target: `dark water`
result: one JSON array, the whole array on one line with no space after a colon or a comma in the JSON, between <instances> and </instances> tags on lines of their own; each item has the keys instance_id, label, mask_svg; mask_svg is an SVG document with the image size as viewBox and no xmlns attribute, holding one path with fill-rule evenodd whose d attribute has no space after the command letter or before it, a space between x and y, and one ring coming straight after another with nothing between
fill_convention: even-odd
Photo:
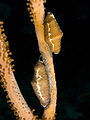
<instances>
[{"instance_id":1,"label":"dark water","mask_svg":"<svg viewBox=\"0 0 90 120\"><path fill-rule=\"evenodd\" d=\"M65 1L67 0L57 1L47 0L47 3L45 4L46 10L46 12L51 11L55 16L64 34L62 40L62 46L60 54L56 55L54 55L54 62L56 74L57 86L58 90L57 103L57 115L56 113L57 119L55 120L90 120L90 65L90 39L89 34L90 30L89 29L90 13L89 0L71 0ZM9 43L10 43L10 48L13 54L14 61L15 67L15 76L22 92L28 104L31 108L31 109L35 108L36 110L35 114L37 114L41 115L43 111L43 109L40 105L34 93L30 83L32 79L33 75L33 70L34 66L38 59L40 54L38 49L38 45L35 33L34 25L30 22L30 20L26 5L26 0L0 0L0 20L3 20L5 24L4 26L6 35L7 35ZM9 106L6 102L5 95L2 88L0 86L0 120L15 120L15 118Z\"/></svg>"}]
</instances>

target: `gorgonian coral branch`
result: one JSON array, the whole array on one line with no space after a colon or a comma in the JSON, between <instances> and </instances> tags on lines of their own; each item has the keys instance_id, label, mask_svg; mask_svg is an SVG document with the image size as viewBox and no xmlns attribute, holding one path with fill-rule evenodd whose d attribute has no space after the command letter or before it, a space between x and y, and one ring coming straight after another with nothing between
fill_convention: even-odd
<instances>
[{"instance_id":1,"label":"gorgonian coral branch","mask_svg":"<svg viewBox=\"0 0 90 120\"><path fill-rule=\"evenodd\" d=\"M47 74L49 79L47 80L49 80L50 88L50 101L49 105L45 108L43 115L43 118L47 120L53 120L55 117L56 106L57 94L57 90L55 76L54 67L52 53L54 51L50 50L49 46L46 42L45 37L45 33L49 31L45 31L44 26L44 7L43 2L44 4L43 0L28 0L27 6L28 4L28 10L30 14L30 17L32 17L31 21L35 22L34 23L36 33L38 41L39 48L41 55L42 53L43 62L45 65ZM55 44L56 50L55 52L58 52L60 48L60 45L59 46L59 47L58 46L58 43L60 44L60 41L62 36L62 31L56 27L57 25L56 21L53 19L54 20L53 24L52 28L53 27L52 31L54 36L56 37L54 38L56 41L57 43ZM50 15L49 22L46 24L52 25L50 24L48 23L51 22L51 18L55 18L51 16L53 16L54 15ZM55 33L60 33L60 35L56 36L56 34ZM57 30L54 34L54 30L54 29ZM51 41L53 39L50 39L50 43ZM60 39L58 41L55 39ZM48 35L50 36L50 32ZM59 48L59 49L58 50L57 48ZM43 90L44 92L44 89Z\"/></svg>"},{"instance_id":2,"label":"gorgonian coral branch","mask_svg":"<svg viewBox=\"0 0 90 120\"><path fill-rule=\"evenodd\" d=\"M40 52L42 57L42 61L39 60L35 66L34 69L34 77L32 83L31 83L35 92L37 96L40 101L41 105L43 105L44 109L44 114L43 112L42 120L54 120L55 118L56 105L57 95L57 90L55 76L53 60L53 56L52 53L58 54L60 52L61 44L60 46L62 36L63 34L55 19L53 14L49 12L46 17L47 18L43 18L45 17L44 2L46 1L40 0L26 0L28 1L27 6L28 4L28 10L30 14L30 17L32 17L31 21L33 21L35 28L37 38ZM21 93L15 78L13 71L14 71L12 61L14 60L9 56L12 54L9 49L9 45L6 39L7 39L6 35L4 34L3 23L4 22L0 21L0 80L2 84L2 86L7 93L7 100L11 106L14 111L15 115L18 116L18 119L23 120L39 120L33 114L33 113L28 106L24 98Z\"/></svg>"},{"instance_id":3,"label":"gorgonian coral branch","mask_svg":"<svg viewBox=\"0 0 90 120\"><path fill-rule=\"evenodd\" d=\"M7 98L7 102L9 102L9 104L12 108L14 110L14 114L19 117L18 118L18 119L23 120L32 120L34 117L24 98L21 93L17 83L13 72L15 70L11 67L13 67L12 63L13 59L12 60L10 56L11 54L11 53L9 49L9 45L7 40L6 40L7 38L4 32L3 26L3 22L1 20L0 23L0 80L2 84L2 86L7 93L6 98Z\"/></svg>"}]
</instances>

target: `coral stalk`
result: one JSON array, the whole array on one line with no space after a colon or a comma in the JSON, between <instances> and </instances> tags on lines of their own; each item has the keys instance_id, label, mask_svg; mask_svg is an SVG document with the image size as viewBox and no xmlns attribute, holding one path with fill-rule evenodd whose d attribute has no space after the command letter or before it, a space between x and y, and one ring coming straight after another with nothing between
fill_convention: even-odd
<instances>
[{"instance_id":1,"label":"coral stalk","mask_svg":"<svg viewBox=\"0 0 90 120\"><path fill-rule=\"evenodd\" d=\"M61 46L59 44L61 43L61 39L63 34L58 25L53 15L54 14L48 13L48 14L45 20L44 16L45 18L45 12L44 5L45 1L43 0L26 0L28 1L27 6L28 4L28 10L30 14L30 17L32 17L31 21L33 21L35 28L37 38L40 52L42 57L42 61L39 60L36 65L34 69L35 70L34 77L34 78L31 84L35 88L37 97L41 97L39 99L41 104L44 108L44 112L42 118L42 120L54 120L55 118L56 107L57 95L57 89L55 75L53 60L53 56L52 53L58 54L60 50ZM12 63L13 59L11 59L11 54L12 54L9 49L9 44L7 40L7 38L4 32L3 26L3 22L1 20L0 23L0 81L2 84L2 86L7 93L7 94L6 98L8 99L7 101L14 111L14 113L18 118L16 119L25 120L41 120L36 117L38 116L33 115L33 113L26 102L20 90L14 75L14 71L13 67L14 65ZM43 93L47 92L46 93L46 94Z\"/></svg>"},{"instance_id":2,"label":"coral stalk","mask_svg":"<svg viewBox=\"0 0 90 120\"><path fill-rule=\"evenodd\" d=\"M7 93L6 97L7 97L8 100L7 100L14 111L14 113L17 117L18 116L19 119L24 120L31 120L33 119L33 115L24 98L22 95L22 93L21 93L15 78L13 71L14 69L11 67L13 66L11 62L14 60L10 58L11 53L9 49L8 42L6 40L6 35L4 34L3 23L4 22L0 21L0 81L2 82L2 86Z\"/></svg>"},{"instance_id":3,"label":"coral stalk","mask_svg":"<svg viewBox=\"0 0 90 120\"><path fill-rule=\"evenodd\" d=\"M43 25L44 21L44 8L43 1L41 0L35 0L37 1L33 0L29 0L31 1L27 0L31 3L28 3L28 7L29 5L28 9L30 13L30 15L32 18L33 23L34 21L35 29L38 41L39 49L45 60L46 67L48 67L49 71L47 71L51 76L52 87L51 100L50 104L48 106L44 111L43 118L45 118L47 120L53 120L55 115L56 108L57 92L56 84L55 75L54 68L53 59L50 52L49 52L47 47L46 44L44 37L44 23Z\"/></svg>"}]
</instances>

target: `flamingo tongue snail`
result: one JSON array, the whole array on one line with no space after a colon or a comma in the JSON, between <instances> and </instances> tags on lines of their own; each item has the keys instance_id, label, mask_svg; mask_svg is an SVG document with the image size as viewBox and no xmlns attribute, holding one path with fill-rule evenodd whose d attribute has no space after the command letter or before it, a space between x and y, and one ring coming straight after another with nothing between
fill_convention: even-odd
<instances>
[{"instance_id":1,"label":"flamingo tongue snail","mask_svg":"<svg viewBox=\"0 0 90 120\"><path fill-rule=\"evenodd\" d=\"M49 104L50 100L50 89L48 76L46 71L44 63L43 63L39 61L38 61L34 68L34 75L33 79L31 83L35 93L38 98L39 99L42 106L45 107Z\"/></svg>"},{"instance_id":2,"label":"flamingo tongue snail","mask_svg":"<svg viewBox=\"0 0 90 120\"><path fill-rule=\"evenodd\" d=\"M48 12L46 17L44 21L44 35L46 43L48 44L52 52L52 53L57 54L60 52L61 46L61 39L63 35L63 34L54 16L51 12Z\"/></svg>"},{"instance_id":3,"label":"flamingo tongue snail","mask_svg":"<svg viewBox=\"0 0 90 120\"><path fill-rule=\"evenodd\" d=\"M50 69L48 64L43 55L42 54L43 63L42 61L38 61L34 68L34 77L31 83L33 88L36 95L40 101L40 102L43 107L47 107L49 104L51 100L52 84L52 77L49 76L51 76L50 73ZM63 35L63 34L59 26L58 25L54 16L52 13L48 12L46 18L44 20L44 35L47 47L48 50L52 57L52 53L57 54L60 52L61 46L61 39Z\"/></svg>"}]
</instances>

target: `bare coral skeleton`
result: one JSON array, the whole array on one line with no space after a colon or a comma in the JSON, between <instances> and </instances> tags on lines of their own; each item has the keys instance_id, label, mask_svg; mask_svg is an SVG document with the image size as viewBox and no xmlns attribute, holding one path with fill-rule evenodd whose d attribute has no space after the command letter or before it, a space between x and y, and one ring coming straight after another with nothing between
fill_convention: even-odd
<instances>
[{"instance_id":1,"label":"bare coral skeleton","mask_svg":"<svg viewBox=\"0 0 90 120\"><path fill-rule=\"evenodd\" d=\"M27 0L27 4L29 13L30 13L30 17L32 17L31 21L33 21L35 28L36 33L40 52L42 57L42 61L38 60L38 61L34 68L34 77L31 83L36 95L40 101L41 104L44 108L44 112L42 118L42 120L54 120L55 118L56 105L57 95L57 90L55 76L53 60L53 56L52 53L58 54L60 51L61 46L60 45L61 39L63 35L63 34L55 19L53 14L49 12L46 17L47 18L44 18L45 14L44 3L46 2L42 0ZM28 107L28 105L25 100L20 90L16 80L13 72L14 72L12 61L14 60L9 56L12 54L9 49L9 44L7 40L7 38L4 32L3 26L3 22L1 20L0 23L0 80L2 84L2 86L7 93L7 97L6 95L7 100L14 111L14 114L17 116L16 119L23 120L38 120L37 116L33 115L33 114L32 110Z\"/></svg>"}]
</instances>

